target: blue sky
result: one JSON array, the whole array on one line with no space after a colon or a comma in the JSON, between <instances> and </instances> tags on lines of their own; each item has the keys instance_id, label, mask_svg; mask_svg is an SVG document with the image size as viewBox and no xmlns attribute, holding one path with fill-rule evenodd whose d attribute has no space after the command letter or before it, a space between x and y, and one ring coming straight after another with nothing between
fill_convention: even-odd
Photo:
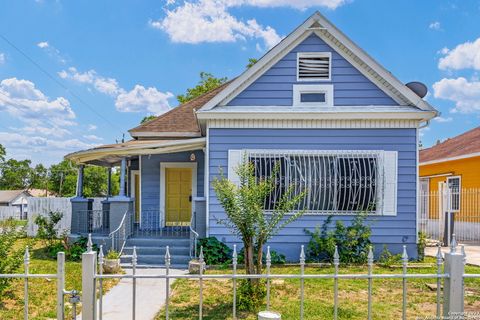
<instances>
[{"instance_id":1,"label":"blue sky","mask_svg":"<svg viewBox=\"0 0 480 320\"><path fill-rule=\"evenodd\" d=\"M429 128L422 130L422 141L425 147L479 125L480 105L480 1L426 0L419 1L329 0L289 0L81 1L18 0L0 3L0 143L6 146L11 157L32 159L34 163L50 164L60 161L65 153L119 140L147 114L159 114L177 105L175 95L196 84L200 70L210 72L217 76L234 77L243 71L249 57L259 57L313 13L317 9L403 82L418 80L429 86L428 101L442 112L442 117L432 122Z\"/></svg>"}]
</instances>

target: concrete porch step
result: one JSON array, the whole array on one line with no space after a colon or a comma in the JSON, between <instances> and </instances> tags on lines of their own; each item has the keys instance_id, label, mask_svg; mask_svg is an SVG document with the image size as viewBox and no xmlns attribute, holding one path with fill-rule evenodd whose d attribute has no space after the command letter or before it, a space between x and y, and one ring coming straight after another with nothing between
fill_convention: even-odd
<instances>
[{"instance_id":1,"label":"concrete porch step","mask_svg":"<svg viewBox=\"0 0 480 320\"><path fill-rule=\"evenodd\" d=\"M136 249L137 255L162 255L164 256L166 252L166 246L159 247L141 246L137 246ZM170 254L173 255L173 254L178 255L188 255L190 254L190 250L189 246L180 246L174 245L169 247ZM132 255L133 253L133 246L127 246L129 247L124 247L123 253L126 255Z\"/></svg>"},{"instance_id":2,"label":"concrete porch step","mask_svg":"<svg viewBox=\"0 0 480 320\"><path fill-rule=\"evenodd\" d=\"M158 255L151 254L147 255L137 255L137 265L150 265L165 266L165 259L164 255ZM190 261L190 255L171 255L171 265L180 266L184 267L188 266L188 262ZM121 263L127 265L131 265L131 255L122 255L121 259Z\"/></svg>"},{"instance_id":3,"label":"concrete porch step","mask_svg":"<svg viewBox=\"0 0 480 320\"><path fill-rule=\"evenodd\" d=\"M126 244L127 247L134 247L132 246L141 247L163 247L170 246L171 248L176 247L190 247L190 239L186 238L138 238L135 237L127 239Z\"/></svg>"}]
</instances>

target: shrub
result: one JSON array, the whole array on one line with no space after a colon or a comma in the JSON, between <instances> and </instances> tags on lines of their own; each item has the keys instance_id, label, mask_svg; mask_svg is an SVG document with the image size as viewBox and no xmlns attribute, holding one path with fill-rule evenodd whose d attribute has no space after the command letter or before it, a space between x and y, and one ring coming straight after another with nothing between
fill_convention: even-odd
<instances>
[{"instance_id":1,"label":"shrub","mask_svg":"<svg viewBox=\"0 0 480 320\"><path fill-rule=\"evenodd\" d=\"M8 220L0 222L0 274L16 273L23 262L23 255L24 253L23 248L19 249L15 249L15 243L22 235L22 230L18 228L18 226L13 219L8 219ZM4 278L0 278L0 298L2 294L8 287L12 279Z\"/></svg>"},{"instance_id":2,"label":"shrub","mask_svg":"<svg viewBox=\"0 0 480 320\"><path fill-rule=\"evenodd\" d=\"M274 250L270 250L271 260L272 265L279 264L284 264L286 263L286 259L285 255L279 253ZM244 249L242 248L239 253L238 256L238 263L240 264L244 264ZM265 264L266 262L266 251L262 256L262 263ZM254 261L256 264L257 255L254 255Z\"/></svg>"},{"instance_id":3,"label":"shrub","mask_svg":"<svg viewBox=\"0 0 480 320\"><path fill-rule=\"evenodd\" d=\"M378 259L378 263L382 266L386 267L390 267L401 262L402 255L400 254L392 254L388 249L387 245L384 245L383 248L382 252L380 254Z\"/></svg>"},{"instance_id":4,"label":"shrub","mask_svg":"<svg viewBox=\"0 0 480 320\"><path fill-rule=\"evenodd\" d=\"M81 237L71 244L68 240L68 235L63 235L61 239L56 240L49 246L45 248L47 256L50 258L55 259L59 251L60 252L65 252L65 256L67 260L74 261L80 261L83 253L86 252L88 239L85 237ZM98 251L98 248L94 243L92 247L93 251Z\"/></svg>"},{"instance_id":5,"label":"shrub","mask_svg":"<svg viewBox=\"0 0 480 320\"><path fill-rule=\"evenodd\" d=\"M253 286L249 283L248 279L240 279L238 287L238 301L237 307L239 311L246 311L255 312L259 311L260 305L261 307L266 296L265 280L259 280L259 285Z\"/></svg>"},{"instance_id":6,"label":"shrub","mask_svg":"<svg viewBox=\"0 0 480 320\"><path fill-rule=\"evenodd\" d=\"M424 261L425 255L425 250L427 243L427 236L425 232L421 231L418 234L417 253L418 257L418 261Z\"/></svg>"},{"instance_id":7,"label":"shrub","mask_svg":"<svg viewBox=\"0 0 480 320\"><path fill-rule=\"evenodd\" d=\"M232 250L225 244L217 239L216 237L210 237L206 238L200 239L197 244L198 248L198 253L202 245L204 257L206 264L211 265L216 265L228 263L231 261Z\"/></svg>"},{"instance_id":8,"label":"shrub","mask_svg":"<svg viewBox=\"0 0 480 320\"><path fill-rule=\"evenodd\" d=\"M106 259L110 259L115 260L120 258L120 253L112 249L111 250L110 249L105 257Z\"/></svg>"},{"instance_id":9,"label":"shrub","mask_svg":"<svg viewBox=\"0 0 480 320\"><path fill-rule=\"evenodd\" d=\"M58 238L58 233L56 227L58 223L63 218L63 213L50 211L46 217L40 215L35 218L34 222L38 225L37 237L44 240L47 247L51 247L55 246Z\"/></svg>"},{"instance_id":10,"label":"shrub","mask_svg":"<svg viewBox=\"0 0 480 320\"><path fill-rule=\"evenodd\" d=\"M312 237L308 244L306 252L308 262L332 262L335 249L335 245L337 245L341 263L349 263L358 264L365 263L367 260L369 246L371 245L370 237L371 233L371 229L369 225L365 224L366 214L361 213L357 215L349 226L345 226L344 221L336 221L334 230L329 230L329 226L332 222L333 216L329 216L324 222L321 228L316 227L314 231L305 230L306 233Z\"/></svg>"}]
</instances>

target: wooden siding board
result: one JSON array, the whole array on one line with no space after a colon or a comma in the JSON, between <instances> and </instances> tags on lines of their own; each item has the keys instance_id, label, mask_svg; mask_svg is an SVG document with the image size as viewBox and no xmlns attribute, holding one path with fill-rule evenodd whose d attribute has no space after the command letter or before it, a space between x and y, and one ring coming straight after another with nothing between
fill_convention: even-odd
<instances>
[{"instance_id":1,"label":"wooden siding board","mask_svg":"<svg viewBox=\"0 0 480 320\"><path fill-rule=\"evenodd\" d=\"M220 239L224 239L231 244L236 241L225 227L217 223L218 219L224 218L224 212L216 197L211 185L214 178L219 176L221 167L226 173L229 149L264 149L321 150L394 150L399 151L397 209L397 216L370 216L367 220L371 223L373 232L372 239L376 245L380 247L384 244L393 244L392 248L402 248L400 244L407 244L409 253L415 256L416 240L416 136L415 129L221 129L209 128L209 177L210 181L209 200L209 234ZM270 242L274 244L291 243L297 245L284 249L280 246L278 250L293 260L301 244L306 244L310 238L304 234L304 228L308 227L311 231L317 225L321 225L327 215L306 215L290 225ZM339 219L347 223L353 220L353 216L339 216L334 219Z\"/></svg>"},{"instance_id":2,"label":"wooden siding board","mask_svg":"<svg viewBox=\"0 0 480 320\"><path fill-rule=\"evenodd\" d=\"M397 105L397 103L377 86L365 77L362 73L346 60L331 47L317 36L312 34L280 60L249 86L235 97L228 105L236 106L247 105L279 105L283 106L292 105L293 84L334 84L334 104L339 106L346 105L356 105L360 106L373 105ZM297 52L332 52L332 72L331 81L323 81L313 82L297 81Z\"/></svg>"}]
</instances>

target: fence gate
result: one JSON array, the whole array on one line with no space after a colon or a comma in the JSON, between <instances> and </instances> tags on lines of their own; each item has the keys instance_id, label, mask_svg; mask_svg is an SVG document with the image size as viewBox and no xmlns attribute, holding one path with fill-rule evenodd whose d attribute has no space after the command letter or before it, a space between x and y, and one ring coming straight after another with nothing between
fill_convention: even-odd
<instances>
[{"instance_id":1,"label":"fence gate","mask_svg":"<svg viewBox=\"0 0 480 320\"><path fill-rule=\"evenodd\" d=\"M16 274L0 274L0 278L9 279L23 279L24 295L24 306L23 319L28 320L30 315L29 310L29 280L34 279L56 279L57 285L57 297L56 320L65 320L65 296L69 297L69 301L72 305L73 319L75 319L76 305L80 300L77 290L65 291L65 253L60 251L57 255L57 272L54 274L44 274L30 273L29 269L30 265L30 255L28 245L25 250L24 259L24 272Z\"/></svg>"},{"instance_id":2,"label":"fence gate","mask_svg":"<svg viewBox=\"0 0 480 320\"><path fill-rule=\"evenodd\" d=\"M428 190L428 184L420 182L419 221L419 230L424 232L429 240L433 242L439 242L449 246L451 239L451 235L455 234L458 241L463 243L474 244L480 244L480 189L475 188L465 189L459 189L458 187L449 185L444 182L440 182L437 190L432 191Z\"/></svg>"}]
</instances>

